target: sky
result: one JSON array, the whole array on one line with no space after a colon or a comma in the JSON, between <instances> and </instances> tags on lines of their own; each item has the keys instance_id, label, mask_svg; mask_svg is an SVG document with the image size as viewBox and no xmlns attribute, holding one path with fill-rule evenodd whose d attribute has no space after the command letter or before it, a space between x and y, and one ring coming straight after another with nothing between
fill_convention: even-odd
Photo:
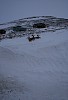
<instances>
[{"instance_id":1,"label":"sky","mask_svg":"<svg viewBox=\"0 0 68 100\"><path fill-rule=\"evenodd\" d=\"M68 10L68 0L0 0L0 23L8 22L11 21L16 20L22 18L36 16L52 16L64 18L68 18L68 12L67 14Z\"/></svg>"}]
</instances>

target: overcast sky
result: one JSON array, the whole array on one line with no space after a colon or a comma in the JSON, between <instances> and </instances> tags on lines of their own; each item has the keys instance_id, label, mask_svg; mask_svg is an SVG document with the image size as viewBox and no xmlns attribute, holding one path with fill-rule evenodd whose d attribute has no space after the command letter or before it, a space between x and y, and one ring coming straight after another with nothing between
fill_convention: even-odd
<instances>
[{"instance_id":1,"label":"overcast sky","mask_svg":"<svg viewBox=\"0 0 68 100\"><path fill-rule=\"evenodd\" d=\"M51 15L49 16L61 17L68 18L68 0L0 0L0 23L11 21L17 19L26 17L37 16L41 15L42 17L42 15L46 16Z\"/></svg>"}]
</instances>

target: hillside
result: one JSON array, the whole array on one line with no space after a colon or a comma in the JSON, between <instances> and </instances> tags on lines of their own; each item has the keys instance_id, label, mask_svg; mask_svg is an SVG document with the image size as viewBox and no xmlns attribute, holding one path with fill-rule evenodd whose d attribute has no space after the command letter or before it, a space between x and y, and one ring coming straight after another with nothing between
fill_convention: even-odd
<instances>
[{"instance_id":1,"label":"hillside","mask_svg":"<svg viewBox=\"0 0 68 100\"><path fill-rule=\"evenodd\" d=\"M61 18L57 18L52 16L36 16L38 17L33 17L25 18L13 21L6 23L0 24L0 29L2 29L6 30L6 33L3 38L3 36L1 36L0 47L0 100L43 100L68 100L68 19ZM17 27L15 26L20 26L27 29L24 31L13 31L13 27ZM34 24L38 24L36 23L43 23L48 26L43 28L42 27L38 28L33 27ZM33 34L35 39L31 41L27 40L29 36L31 39ZM37 39L36 37L38 34L40 38ZM9 37L10 33L12 37L12 38ZM15 37L14 35L15 33Z\"/></svg>"}]
</instances>

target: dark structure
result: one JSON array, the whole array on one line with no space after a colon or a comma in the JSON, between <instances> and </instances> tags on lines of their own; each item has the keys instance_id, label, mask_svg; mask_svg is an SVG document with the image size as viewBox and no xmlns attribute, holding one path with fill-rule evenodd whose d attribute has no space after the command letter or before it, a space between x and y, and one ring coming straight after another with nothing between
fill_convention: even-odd
<instances>
[{"instance_id":1,"label":"dark structure","mask_svg":"<svg viewBox=\"0 0 68 100\"><path fill-rule=\"evenodd\" d=\"M0 34L2 35L6 33L7 32L3 29L0 29Z\"/></svg>"},{"instance_id":2,"label":"dark structure","mask_svg":"<svg viewBox=\"0 0 68 100\"><path fill-rule=\"evenodd\" d=\"M34 24L33 27L34 28L46 28L48 26L43 23L36 23L38 24Z\"/></svg>"},{"instance_id":3,"label":"dark structure","mask_svg":"<svg viewBox=\"0 0 68 100\"><path fill-rule=\"evenodd\" d=\"M22 31L26 31L26 28L24 28L21 26L14 26L13 29L13 31L19 32Z\"/></svg>"}]
</instances>

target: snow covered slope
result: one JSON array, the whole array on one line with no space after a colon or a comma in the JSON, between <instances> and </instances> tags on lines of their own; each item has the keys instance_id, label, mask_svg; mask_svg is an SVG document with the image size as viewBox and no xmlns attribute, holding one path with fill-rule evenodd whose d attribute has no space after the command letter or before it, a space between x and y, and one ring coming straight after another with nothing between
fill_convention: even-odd
<instances>
[{"instance_id":1,"label":"snow covered slope","mask_svg":"<svg viewBox=\"0 0 68 100\"><path fill-rule=\"evenodd\" d=\"M58 30L55 32L48 31L40 34L41 38L37 40L30 42L28 40L26 36L24 37L19 38L5 39L0 42L0 100L38 100L68 100L68 30L66 29L62 29L64 30Z\"/></svg>"}]
</instances>

